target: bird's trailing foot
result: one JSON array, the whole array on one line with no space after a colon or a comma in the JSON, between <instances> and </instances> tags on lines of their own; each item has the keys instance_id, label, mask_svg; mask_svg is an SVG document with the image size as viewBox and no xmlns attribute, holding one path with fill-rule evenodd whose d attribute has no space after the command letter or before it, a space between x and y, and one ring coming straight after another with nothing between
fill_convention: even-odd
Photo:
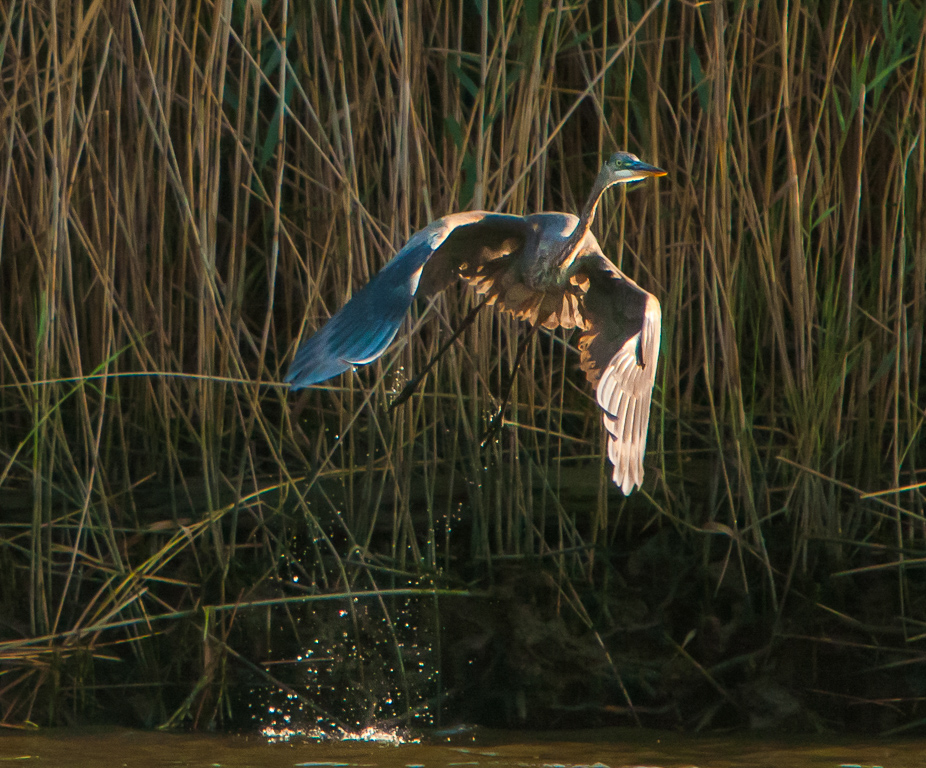
<instances>
[{"instance_id":1,"label":"bird's trailing foot","mask_svg":"<svg viewBox=\"0 0 926 768\"><path fill-rule=\"evenodd\" d=\"M519 342L514 363L504 384L501 403L495 415L490 421L482 438L481 445L484 448L494 439L501 427L503 416L508 404L517 372L522 358L539 325L532 325L529 331Z\"/></svg>"},{"instance_id":2,"label":"bird's trailing foot","mask_svg":"<svg viewBox=\"0 0 926 768\"><path fill-rule=\"evenodd\" d=\"M488 296L473 307L461 323L459 327L447 340L430 360L422 371L405 385L400 393L390 404L388 410L392 411L407 401L413 394L436 363L456 340L474 321L477 314L488 301Z\"/></svg>"}]
</instances>

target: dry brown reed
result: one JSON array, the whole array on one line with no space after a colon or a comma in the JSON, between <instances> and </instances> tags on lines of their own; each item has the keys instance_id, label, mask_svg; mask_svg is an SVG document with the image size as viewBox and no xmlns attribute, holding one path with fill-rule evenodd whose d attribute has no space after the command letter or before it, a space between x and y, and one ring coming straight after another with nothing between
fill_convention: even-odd
<instances>
[{"instance_id":1,"label":"dry brown reed","mask_svg":"<svg viewBox=\"0 0 926 768\"><path fill-rule=\"evenodd\" d=\"M139 685L137 721L205 723L228 716L227 665L288 623L263 604L290 596L345 596L358 591L483 585L517 555L552 573L559 602L606 636L614 622L600 605L629 578L613 554L660 536L672 536L704 604L728 589L770 619L749 664L759 670L794 635L822 653L816 636L849 630L922 665L926 377L923 356L926 301L926 28L922 3L805 2L442 2L49 2L12 0L0 12L0 722L65 722ZM622 147L669 170L668 178L605 199L596 227L606 253L663 302L665 326L644 489L626 502L609 482L598 418L569 334L537 335L519 372L499 439L479 447L522 331L514 321L484 312L407 405L389 412L387 403L473 303L462 288L415 307L406 332L378 363L295 397L278 385L294 350L419 227L443 213L470 208L508 211L577 210L603 157ZM697 618L668 630L680 654L727 696L734 684L682 647ZM912 694L899 694L891 726L908 716Z\"/></svg>"}]
</instances>

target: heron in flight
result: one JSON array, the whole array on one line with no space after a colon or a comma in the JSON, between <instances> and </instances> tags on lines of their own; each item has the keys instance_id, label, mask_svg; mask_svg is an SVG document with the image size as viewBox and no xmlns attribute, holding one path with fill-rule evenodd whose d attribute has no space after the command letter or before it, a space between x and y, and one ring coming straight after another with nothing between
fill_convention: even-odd
<instances>
[{"instance_id":1,"label":"heron in flight","mask_svg":"<svg viewBox=\"0 0 926 768\"><path fill-rule=\"evenodd\" d=\"M557 212L520 216L479 211L455 213L436 220L415 234L389 263L298 349L285 379L294 390L322 382L350 369L377 360L393 341L416 295L431 296L460 277L484 297L483 301L532 324L550 329L579 327L580 366L596 392L607 434L608 455L613 467L612 479L625 495L642 483L644 451L661 334L661 312L658 300L621 272L603 253L590 228L603 192L611 186L666 175L666 171L648 164L629 152L617 152L604 163L580 216Z\"/></svg>"}]
</instances>

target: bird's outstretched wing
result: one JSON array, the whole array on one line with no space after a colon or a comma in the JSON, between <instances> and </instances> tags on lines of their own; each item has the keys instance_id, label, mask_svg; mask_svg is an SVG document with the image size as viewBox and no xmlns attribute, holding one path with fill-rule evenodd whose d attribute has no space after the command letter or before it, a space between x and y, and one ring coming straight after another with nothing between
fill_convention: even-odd
<instances>
[{"instance_id":1,"label":"bird's outstretched wing","mask_svg":"<svg viewBox=\"0 0 926 768\"><path fill-rule=\"evenodd\" d=\"M661 310L658 300L620 272L613 264L601 255L591 255L581 259L570 282L576 290L585 293L578 302L584 329L579 342L580 364L588 379L596 388L597 401L603 410L603 421L608 433L608 454L613 467L613 480L626 495L642 483L645 446L661 336Z\"/></svg>"},{"instance_id":2,"label":"bird's outstretched wing","mask_svg":"<svg viewBox=\"0 0 926 768\"><path fill-rule=\"evenodd\" d=\"M429 295L443 288L459 274L476 272L484 262L504 258L520 250L532 231L523 217L477 211L451 215L437 220L415 234L393 259L342 307L322 328L299 347L284 381L296 389L322 382L355 366L372 362L382 354L393 340L416 294Z\"/></svg>"}]
</instances>

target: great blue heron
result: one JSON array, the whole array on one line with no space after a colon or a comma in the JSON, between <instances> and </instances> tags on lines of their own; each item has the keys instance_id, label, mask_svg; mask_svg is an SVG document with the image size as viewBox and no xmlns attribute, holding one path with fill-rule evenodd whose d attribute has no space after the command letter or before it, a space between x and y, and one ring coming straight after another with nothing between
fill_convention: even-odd
<instances>
[{"instance_id":1,"label":"great blue heron","mask_svg":"<svg viewBox=\"0 0 926 768\"><path fill-rule=\"evenodd\" d=\"M660 341L661 312L658 300L621 272L603 253L590 227L602 194L610 186L663 175L667 172L644 162L631 153L617 152L604 163L580 217L565 213L544 213L522 216L477 211L452 214L439 219L415 234L390 262L316 333L299 347L285 379L295 389L319 383L356 366L376 360L393 341L415 296L436 294L458 276L486 297L484 301L536 326L580 328L580 366L595 389L608 435L608 454L613 467L613 480L625 495L642 483L645 444Z\"/></svg>"}]
</instances>

